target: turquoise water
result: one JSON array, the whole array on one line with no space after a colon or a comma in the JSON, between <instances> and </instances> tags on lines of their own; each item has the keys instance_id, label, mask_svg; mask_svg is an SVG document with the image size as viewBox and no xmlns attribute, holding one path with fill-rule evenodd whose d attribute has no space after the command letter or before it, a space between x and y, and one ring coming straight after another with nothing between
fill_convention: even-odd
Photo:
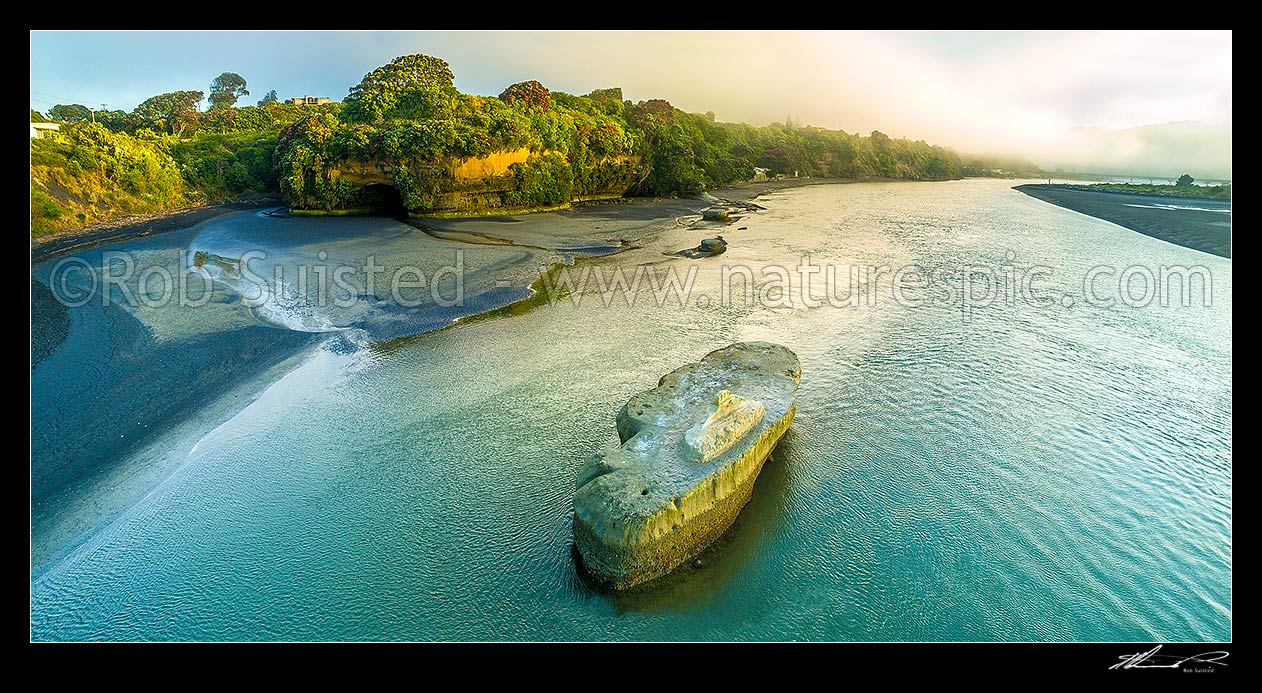
<instances>
[{"instance_id":1,"label":"turquoise water","mask_svg":"<svg viewBox=\"0 0 1262 693\"><path fill-rule=\"evenodd\" d=\"M188 409L153 414L177 422L33 499L32 637L37 640L790 640L1226 640L1231 638L1231 261L1175 246L1024 196L1002 181L828 185L784 190L758 199L767 209L727 227L728 253L707 260L666 260L664 253L696 244L698 233L674 217L642 229L631 251L578 261L572 268L699 267L688 305L616 298L606 307L594 292L402 339L380 315L335 314L333 321L368 333L347 343L344 332L300 333L238 308L228 287L212 312L134 310L140 351L177 359L181 343L222 350L247 338L259 347L230 357L249 366ZM635 593L613 597L591 590L574 571L569 514L576 471L591 452L616 441L614 418L623 401L665 373L733 340L775 340L798 352L803 374L796 421L762 472L751 499L733 529L695 567ZM891 301L888 278L875 281L873 305L794 307L721 301L721 267L794 266L806 254L818 263L945 269L975 264L1050 269L1040 285L1055 299L1050 307L1005 300L974 308ZM1212 277L1212 306L1067 306L1090 267L1203 265ZM98 321L72 313L71 337L32 373L34 421L44 420L74 374L69 355L91 353L127 320ZM272 221L228 216L154 251L170 253ZM373 219L362 243L390 255L433 241ZM287 262L326 245L326 239L269 239ZM338 253L369 252L335 230ZM33 469L56 457L51 445L33 452ZM104 378L133 372L102 357Z\"/></svg>"}]
</instances>

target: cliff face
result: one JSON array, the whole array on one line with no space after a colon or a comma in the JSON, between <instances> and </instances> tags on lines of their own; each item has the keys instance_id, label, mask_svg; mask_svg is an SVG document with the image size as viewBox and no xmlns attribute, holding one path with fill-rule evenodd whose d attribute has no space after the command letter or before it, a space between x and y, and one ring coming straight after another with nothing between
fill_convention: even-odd
<instances>
[{"instance_id":1,"label":"cliff face","mask_svg":"<svg viewBox=\"0 0 1262 693\"><path fill-rule=\"evenodd\" d=\"M500 152L494 152L487 156L462 159L453 159L447 162L449 173L456 181L476 181L509 174L511 165L526 163L532 156L530 150L523 148L515 150Z\"/></svg>"},{"instance_id":2,"label":"cliff face","mask_svg":"<svg viewBox=\"0 0 1262 693\"><path fill-rule=\"evenodd\" d=\"M394 185L393 174L394 166L382 162L345 159L337 163L332 169L331 173L334 177L348 181L358 186L365 186L373 184Z\"/></svg>"},{"instance_id":3,"label":"cliff face","mask_svg":"<svg viewBox=\"0 0 1262 693\"><path fill-rule=\"evenodd\" d=\"M473 182L508 175L512 165L525 163L535 156L530 150L524 148L510 151L496 152L484 157L450 158L435 162L414 162L414 172L428 171L431 175L437 172L430 169L439 169L444 176L458 182ZM339 161L332 167L338 176L358 185L381 184L394 185L393 173L396 167L383 161L370 161L348 158Z\"/></svg>"},{"instance_id":4,"label":"cliff face","mask_svg":"<svg viewBox=\"0 0 1262 693\"><path fill-rule=\"evenodd\" d=\"M596 162L586 171L570 171L572 178L586 177L585 193L578 194L572 185L562 185L551 179L540 180L530 172L553 155L549 152L521 149L493 152L487 156L462 158L448 157L432 160L417 160L395 164L386 161L344 158L328 168L328 177L348 183L359 191L374 184L400 188L400 176L425 193L406 207L410 213L425 215L506 213L543 207L563 206L573 201L622 197L639 176L639 158L634 156L610 157ZM551 183L557 190L532 190L532 186L541 188Z\"/></svg>"}]
</instances>

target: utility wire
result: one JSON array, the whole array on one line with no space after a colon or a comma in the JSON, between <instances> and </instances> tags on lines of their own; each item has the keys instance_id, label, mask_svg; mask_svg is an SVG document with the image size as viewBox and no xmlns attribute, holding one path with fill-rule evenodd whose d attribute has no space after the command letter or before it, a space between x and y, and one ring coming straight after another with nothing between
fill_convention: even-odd
<instances>
[{"instance_id":1,"label":"utility wire","mask_svg":"<svg viewBox=\"0 0 1262 693\"><path fill-rule=\"evenodd\" d=\"M86 105L92 102L90 99L77 99L34 89L31 89L31 100L49 103L52 105L68 105L75 104ZM49 99L54 99L57 101L49 101Z\"/></svg>"}]
</instances>

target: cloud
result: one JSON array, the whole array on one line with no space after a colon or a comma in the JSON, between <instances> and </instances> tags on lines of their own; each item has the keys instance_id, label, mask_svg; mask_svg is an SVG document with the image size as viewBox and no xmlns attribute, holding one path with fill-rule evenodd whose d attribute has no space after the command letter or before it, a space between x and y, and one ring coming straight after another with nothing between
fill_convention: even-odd
<instances>
[{"instance_id":1,"label":"cloud","mask_svg":"<svg viewBox=\"0 0 1262 693\"><path fill-rule=\"evenodd\" d=\"M1037 163L1089 170L1124 170L1164 176L1181 166L1212 177L1230 176L1231 78L1231 36L1225 32L886 33L852 32L553 32L503 36L475 55L452 60L458 76L468 71L487 76L501 74L500 83L535 77L552 87L581 93L597 87L622 86L629 99L661 97L688 111L714 111L719 119L763 124L793 116L794 121L855 132L879 129L891 135L923 139L972 153L1004 153L1033 158Z\"/></svg>"},{"instance_id":2,"label":"cloud","mask_svg":"<svg viewBox=\"0 0 1262 693\"><path fill-rule=\"evenodd\" d=\"M1225 129L1191 122L1177 122L1157 125L1149 125L1119 131L1094 128L1078 128L1071 132L1072 141L1061 149L1042 156L1042 166L1051 169L1060 168L1068 171L1106 173L1126 173L1172 178L1186 172L1200 179L1231 179L1231 144L1229 134Z\"/></svg>"}]
</instances>

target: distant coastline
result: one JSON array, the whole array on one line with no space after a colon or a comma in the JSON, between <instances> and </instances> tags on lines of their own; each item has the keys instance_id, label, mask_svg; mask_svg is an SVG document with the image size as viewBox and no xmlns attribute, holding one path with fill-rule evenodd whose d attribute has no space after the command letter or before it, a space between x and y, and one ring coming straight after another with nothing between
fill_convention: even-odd
<instances>
[{"instance_id":1,"label":"distant coastline","mask_svg":"<svg viewBox=\"0 0 1262 693\"><path fill-rule=\"evenodd\" d=\"M1024 184L1013 188L1039 200L1113 223L1131 230L1181 246L1227 258L1231 258L1231 202L1229 198L1192 195L1163 195L1159 193L1094 189L1088 186L1057 184Z\"/></svg>"},{"instance_id":2,"label":"distant coastline","mask_svg":"<svg viewBox=\"0 0 1262 693\"><path fill-rule=\"evenodd\" d=\"M1208 186L1190 185L1186 187L1180 187L1173 185L1148 185L1129 183L1114 183L1101 182L1086 184L1076 183L1038 184L1043 187L1051 189L1076 190L1091 192L1110 192L1122 194L1149 197L1174 197L1182 199L1205 199L1230 201L1230 184L1219 186ZM1225 190L1220 194L1219 190Z\"/></svg>"}]
</instances>

